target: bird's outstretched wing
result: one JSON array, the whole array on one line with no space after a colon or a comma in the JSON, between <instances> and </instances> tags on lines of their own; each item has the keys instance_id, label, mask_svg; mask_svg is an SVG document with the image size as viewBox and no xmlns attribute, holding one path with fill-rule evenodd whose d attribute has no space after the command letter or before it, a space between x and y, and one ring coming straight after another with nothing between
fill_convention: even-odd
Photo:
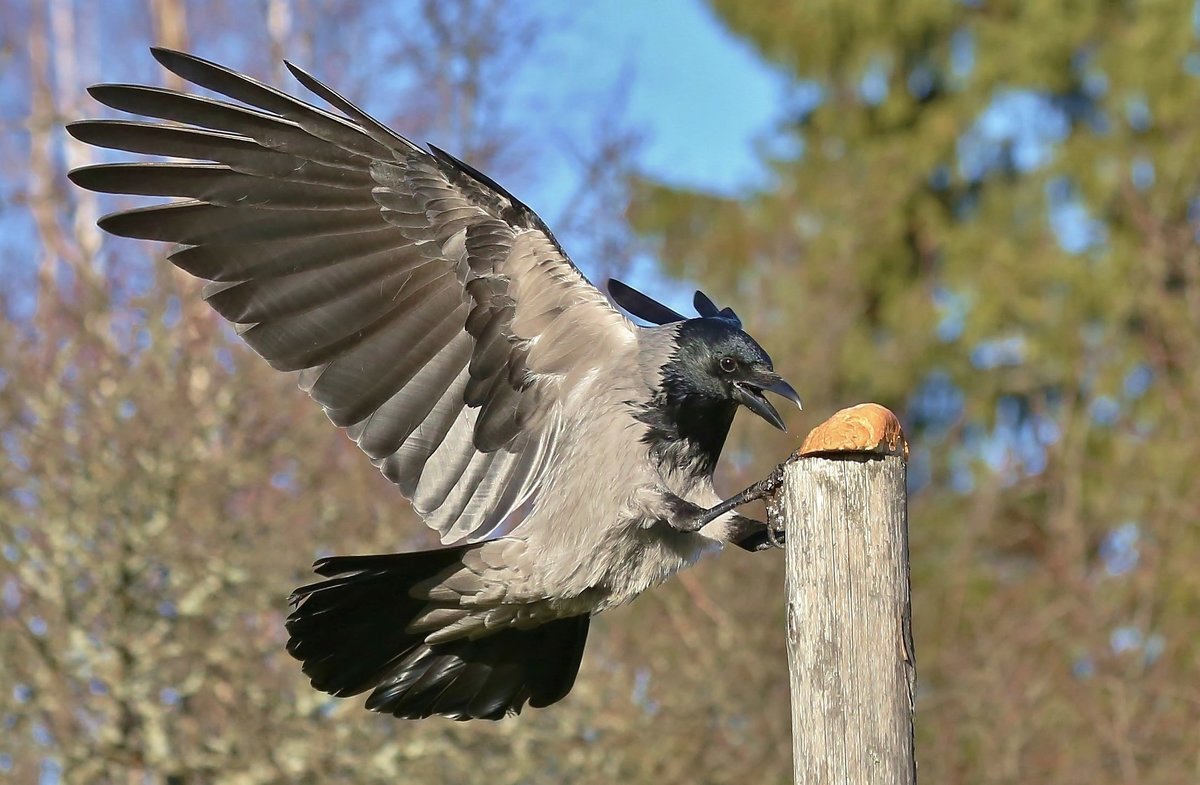
<instances>
[{"instance_id":1,"label":"bird's outstretched wing","mask_svg":"<svg viewBox=\"0 0 1200 785\"><path fill-rule=\"evenodd\" d=\"M435 147L429 153L391 131L309 75L288 64L302 84L343 114L322 110L229 69L187 54L154 48L155 59L180 77L241 103L146 86L98 85L89 92L109 107L173 123L96 120L69 125L72 136L101 147L199 162L108 163L74 170L69 177L83 188L109 193L180 197L187 200L116 213L100 220L102 228L117 235L179 243L169 259L182 269L209 282L203 296L273 368L300 372L300 385L400 489L444 542L481 537L535 494L553 454L559 405L572 386L606 356L620 355L636 341L635 329L572 264L539 217L486 176Z\"/></svg>"}]
</instances>

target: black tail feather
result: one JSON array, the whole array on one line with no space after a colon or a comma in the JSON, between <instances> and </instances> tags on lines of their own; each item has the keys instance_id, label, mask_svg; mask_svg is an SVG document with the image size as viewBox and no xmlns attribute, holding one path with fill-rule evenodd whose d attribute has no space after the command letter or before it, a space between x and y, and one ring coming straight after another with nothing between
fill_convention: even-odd
<instances>
[{"instance_id":1,"label":"black tail feather","mask_svg":"<svg viewBox=\"0 0 1200 785\"><path fill-rule=\"evenodd\" d=\"M320 559L314 566L317 573L330 579L298 588L290 598L294 609L287 620L289 653L303 662L303 669L315 688L342 698L373 689L365 707L412 720L438 714L461 720L476 718L495 719L520 712L525 703L540 708L562 699L572 687L581 660L589 623L587 614L558 620L532 629L507 629L476 639L464 638L431 645L424 643L425 633L409 634L405 627L430 604L410 595L410 589L459 563L467 549L479 546L470 545L412 553Z\"/></svg>"}]
</instances>

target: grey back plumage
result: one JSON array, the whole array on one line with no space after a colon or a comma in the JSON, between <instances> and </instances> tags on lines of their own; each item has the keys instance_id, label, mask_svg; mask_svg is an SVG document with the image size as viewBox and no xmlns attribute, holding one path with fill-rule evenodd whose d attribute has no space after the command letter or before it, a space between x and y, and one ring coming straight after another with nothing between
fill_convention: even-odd
<instances>
[{"instance_id":1,"label":"grey back plumage","mask_svg":"<svg viewBox=\"0 0 1200 785\"><path fill-rule=\"evenodd\" d=\"M537 215L485 176L435 147L429 153L386 128L326 86L289 64L299 81L343 114L325 111L223 67L186 54L156 48L155 58L178 76L242 103L234 103L160 88L100 84L90 93L109 107L183 125L111 120L84 121L68 126L74 137L100 147L197 161L105 164L74 170L69 177L81 187L109 193L180 197L186 200L116 213L102 219L101 226L113 234L178 243L170 261L208 283L204 298L276 369L300 372L299 384L403 492L443 542L482 537L535 494L556 451L558 411L574 387L611 358L634 356L637 331L574 266Z\"/></svg>"}]
</instances>

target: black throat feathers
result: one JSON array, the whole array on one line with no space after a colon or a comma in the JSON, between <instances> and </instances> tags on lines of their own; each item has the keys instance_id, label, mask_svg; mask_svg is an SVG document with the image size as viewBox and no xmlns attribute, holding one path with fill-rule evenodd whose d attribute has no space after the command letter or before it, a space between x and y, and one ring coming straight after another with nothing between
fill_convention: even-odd
<instances>
[{"instance_id":1,"label":"black throat feathers","mask_svg":"<svg viewBox=\"0 0 1200 785\"><path fill-rule=\"evenodd\" d=\"M636 418L650 426L642 440L649 445L651 454L659 463L693 476L712 475L726 440L738 405L733 401L696 395L686 395L676 398L665 388L655 399L635 413Z\"/></svg>"}]
</instances>

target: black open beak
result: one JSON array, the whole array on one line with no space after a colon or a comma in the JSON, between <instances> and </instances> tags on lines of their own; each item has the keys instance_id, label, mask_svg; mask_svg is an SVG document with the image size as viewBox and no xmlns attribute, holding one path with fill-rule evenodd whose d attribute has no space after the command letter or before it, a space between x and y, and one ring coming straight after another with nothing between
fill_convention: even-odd
<instances>
[{"instance_id":1,"label":"black open beak","mask_svg":"<svg viewBox=\"0 0 1200 785\"><path fill-rule=\"evenodd\" d=\"M738 382L734 384L736 398L738 402L777 428L786 431L785 425L780 415L773 405L765 397L762 392L772 392L793 402L802 409L801 400L796 391L785 380L777 379L762 387L750 382Z\"/></svg>"}]
</instances>

